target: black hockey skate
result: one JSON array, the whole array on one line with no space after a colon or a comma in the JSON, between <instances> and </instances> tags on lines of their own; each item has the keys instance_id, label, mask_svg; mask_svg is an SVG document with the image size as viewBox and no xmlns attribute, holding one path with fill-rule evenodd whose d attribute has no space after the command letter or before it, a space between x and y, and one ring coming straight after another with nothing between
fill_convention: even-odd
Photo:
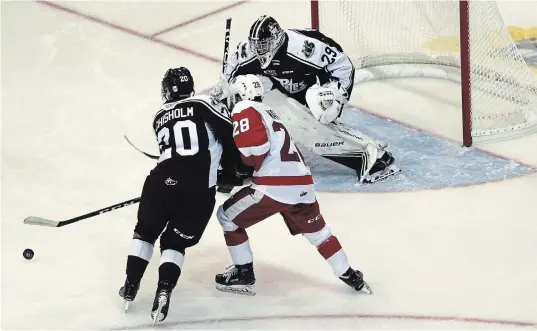
<instances>
[{"instance_id":1,"label":"black hockey skate","mask_svg":"<svg viewBox=\"0 0 537 331\"><path fill-rule=\"evenodd\" d=\"M369 171L364 177L363 182L366 183L373 183L384 179L390 176L395 175L401 171L395 164L395 160L393 156L388 151L384 151L383 157L378 158L372 167Z\"/></svg>"},{"instance_id":2,"label":"black hockey skate","mask_svg":"<svg viewBox=\"0 0 537 331\"><path fill-rule=\"evenodd\" d=\"M171 296L174 286L168 282L164 281L159 281L155 297L152 308L151 317L153 320L153 326L158 322L162 322L167 316L169 308Z\"/></svg>"},{"instance_id":3,"label":"black hockey skate","mask_svg":"<svg viewBox=\"0 0 537 331\"><path fill-rule=\"evenodd\" d=\"M128 278L125 281L124 286L120 288L119 293L119 294L125 301L125 312L127 312L129 307L130 302L132 302L135 298L140 287L140 282L136 283L131 283Z\"/></svg>"},{"instance_id":4,"label":"black hockey skate","mask_svg":"<svg viewBox=\"0 0 537 331\"><path fill-rule=\"evenodd\" d=\"M231 266L227 268L226 272L215 275L216 289L224 292L228 292L237 294L255 296L255 277L253 269L253 263L248 263L250 264Z\"/></svg>"},{"instance_id":5,"label":"black hockey skate","mask_svg":"<svg viewBox=\"0 0 537 331\"><path fill-rule=\"evenodd\" d=\"M344 283L353 288L357 291L361 291L362 289L367 293L372 295L372 291L368 284L364 281L363 276L363 275L360 271L349 268L344 274L339 277Z\"/></svg>"}]
</instances>

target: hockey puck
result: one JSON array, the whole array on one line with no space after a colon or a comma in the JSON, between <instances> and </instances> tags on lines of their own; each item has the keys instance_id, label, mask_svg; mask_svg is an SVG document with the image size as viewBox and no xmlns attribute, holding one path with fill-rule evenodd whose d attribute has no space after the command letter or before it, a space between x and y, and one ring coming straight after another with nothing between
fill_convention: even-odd
<instances>
[{"instance_id":1,"label":"hockey puck","mask_svg":"<svg viewBox=\"0 0 537 331\"><path fill-rule=\"evenodd\" d=\"M28 260L31 260L32 259L34 255L34 251L32 249L28 249L28 248L23 251L23 257Z\"/></svg>"}]
</instances>

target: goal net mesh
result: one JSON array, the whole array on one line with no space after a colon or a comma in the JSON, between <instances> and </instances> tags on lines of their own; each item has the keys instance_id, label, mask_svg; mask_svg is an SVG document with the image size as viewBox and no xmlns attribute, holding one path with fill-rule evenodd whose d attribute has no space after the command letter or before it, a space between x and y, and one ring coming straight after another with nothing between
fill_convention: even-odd
<instances>
[{"instance_id":1,"label":"goal net mesh","mask_svg":"<svg viewBox=\"0 0 537 331\"><path fill-rule=\"evenodd\" d=\"M423 77L446 79L461 83L460 21L459 16L459 1L368 1L319 1L319 30L340 43L356 67L355 83L386 78ZM468 43L469 47L471 96L470 105L472 136L482 140L513 136L537 129L537 74L530 70L504 24L495 2L487 1L469 1Z\"/></svg>"}]
</instances>

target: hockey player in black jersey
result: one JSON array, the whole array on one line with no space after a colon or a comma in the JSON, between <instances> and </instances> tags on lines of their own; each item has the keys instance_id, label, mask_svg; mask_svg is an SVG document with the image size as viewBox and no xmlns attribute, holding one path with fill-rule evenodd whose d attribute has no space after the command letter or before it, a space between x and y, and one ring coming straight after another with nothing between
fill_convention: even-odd
<instances>
[{"instance_id":1,"label":"hockey player in black jersey","mask_svg":"<svg viewBox=\"0 0 537 331\"><path fill-rule=\"evenodd\" d=\"M188 69L182 68L167 70L162 82L162 96L164 103L162 108L155 116L153 125L160 151L160 157L156 166L147 177L144 184L138 211L138 221L135 227L127 262L125 284L120 290L120 296L126 300L126 310L129 303L135 299L142 278L152 256L155 242L160 235L160 265L158 270L159 278L151 315L154 322L164 320L167 316L172 292L179 278L183 265L186 248L196 245L199 241L213 212L219 165L229 174L240 162L240 155L234 143L232 135L232 123L226 106L207 94L194 96L194 84L192 76Z\"/></svg>"},{"instance_id":2,"label":"hockey player in black jersey","mask_svg":"<svg viewBox=\"0 0 537 331\"><path fill-rule=\"evenodd\" d=\"M282 29L274 18L265 15L257 19L251 27L248 39L239 43L236 51L229 59L220 81L213 94L218 97L225 95L226 88L234 77L247 74L257 74L263 82L265 91L276 89L288 97L284 105L273 106L298 142L322 156L356 170L360 182L375 182L399 172L393 156L386 150L387 145L372 140L361 132L347 126L338 119L353 90L354 76L354 66L339 44L318 31L309 29Z\"/></svg>"}]
</instances>

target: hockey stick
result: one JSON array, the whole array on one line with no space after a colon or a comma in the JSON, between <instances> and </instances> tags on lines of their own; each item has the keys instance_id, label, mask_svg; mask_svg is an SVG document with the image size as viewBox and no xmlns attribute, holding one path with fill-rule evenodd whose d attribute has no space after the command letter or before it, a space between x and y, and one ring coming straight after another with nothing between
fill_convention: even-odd
<instances>
[{"instance_id":1,"label":"hockey stick","mask_svg":"<svg viewBox=\"0 0 537 331\"><path fill-rule=\"evenodd\" d=\"M232 18L226 18L225 37L224 48L222 66L222 74L223 72L224 74L227 63L229 51L230 35L231 24ZM232 191L233 187L228 187L218 186L217 188L217 192L228 194Z\"/></svg>"},{"instance_id":2,"label":"hockey stick","mask_svg":"<svg viewBox=\"0 0 537 331\"><path fill-rule=\"evenodd\" d=\"M224 48L222 66L222 74L223 72L224 74L227 63L229 51L230 35L231 24L232 18L230 17L226 19L225 37ZM218 186L217 188L217 192L228 194L233 190L233 187L224 186Z\"/></svg>"},{"instance_id":3,"label":"hockey stick","mask_svg":"<svg viewBox=\"0 0 537 331\"><path fill-rule=\"evenodd\" d=\"M224 46L223 60L222 67L222 73L226 72L225 71L225 68L227 64L229 49L230 37L230 33L232 17L231 19L230 17L226 19L225 41Z\"/></svg>"},{"instance_id":4,"label":"hockey stick","mask_svg":"<svg viewBox=\"0 0 537 331\"><path fill-rule=\"evenodd\" d=\"M60 227L74 223L84 219L90 218L98 215L131 205L139 202L141 198L135 198L111 206L100 209L99 210L70 219L62 221L56 221L34 216L27 217L24 221L25 224L45 226L52 227Z\"/></svg>"},{"instance_id":5,"label":"hockey stick","mask_svg":"<svg viewBox=\"0 0 537 331\"><path fill-rule=\"evenodd\" d=\"M135 149L146 156L152 159L159 159L159 156L153 155L145 152L138 148L130 141L126 135L124 135L125 140Z\"/></svg>"}]
</instances>

